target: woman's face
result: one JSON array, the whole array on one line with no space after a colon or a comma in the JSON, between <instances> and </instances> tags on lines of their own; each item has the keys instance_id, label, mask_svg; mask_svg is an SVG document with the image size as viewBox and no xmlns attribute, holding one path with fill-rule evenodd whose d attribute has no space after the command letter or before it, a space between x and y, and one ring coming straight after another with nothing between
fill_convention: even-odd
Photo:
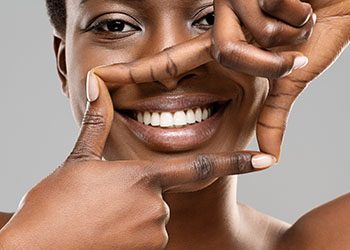
<instances>
[{"instance_id":1,"label":"woman's face","mask_svg":"<svg viewBox=\"0 0 350 250\"><path fill-rule=\"evenodd\" d=\"M128 159L147 159L158 160L165 157L206 152L230 152L244 149L254 131L257 114L266 94L268 84L266 79L254 78L225 69L214 61L189 71L176 79L167 79L175 83L174 88L167 88L160 82L149 82L141 84L126 85L112 91L111 94L116 111L114 122L105 150L105 158L109 160ZM151 0L80 0L67 0L67 27L65 42L61 44L65 50L64 66L66 73L63 83L70 100L75 119L80 124L86 105L85 85L87 72L96 66L131 61L154 54L174 45L184 42L207 31L213 23L213 0L181 0L173 1ZM157 112L160 116L161 127L157 122ZM149 122L150 116L153 123L145 126ZM174 127L174 118L178 125ZM138 112L140 121L136 120ZM205 119L208 110L209 118Z\"/></svg>"}]
</instances>

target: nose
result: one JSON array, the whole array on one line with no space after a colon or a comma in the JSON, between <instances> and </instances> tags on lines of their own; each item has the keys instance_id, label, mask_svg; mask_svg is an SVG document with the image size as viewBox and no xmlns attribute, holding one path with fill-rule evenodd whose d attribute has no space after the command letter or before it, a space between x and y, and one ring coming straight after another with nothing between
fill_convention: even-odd
<instances>
[{"instance_id":1,"label":"nose","mask_svg":"<svg viewBox=\"0 0 350 250\"><path fill-rule=\"evenodd\" d=\"M147 51L147 54L155 54L161 52L166 52L166 50L176 45L192 39L196 35L189 28L186 22L181 21L184 19L174 18L170 16L158 20L156 28L153 31L147 43L153 45L147 47L152 48ZM176 89L180 82L184 81L184 80L198 76L198 72L194 69L187 72L183 74L158 81L161 84L168 90L172 90ZM173 75L174 71L176 71L176 67L174 70L174 64L173 66L170 59L169 61L169 65L167 65L167 70L169 71L169 75Z\"/></svg>"},{"instance_id":2,"label":"nose","mask_svg":"<svg viewBox=\"0 0 350 250\"><path fill-rule=\"evenodd\" d=\"M186 73L158 81L161 84L169 90L173 90L176 89L180 82L184 81L184 80L192 78L198 76L198 73L195 71L197 70L191 70L187 72ZM169 75L176 75L176 67L170 59L170 57L168 63L167 68L166 66ZM171 47L168 47L162 50L166 53L165 51Z\"/></svg>"}]
</instances>

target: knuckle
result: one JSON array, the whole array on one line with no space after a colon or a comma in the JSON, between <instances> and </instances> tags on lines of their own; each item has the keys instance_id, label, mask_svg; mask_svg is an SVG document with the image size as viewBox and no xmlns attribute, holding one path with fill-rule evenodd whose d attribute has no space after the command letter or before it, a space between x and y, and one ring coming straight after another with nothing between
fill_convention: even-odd
<instances>
[{"instance_id":1,"label":"knuckle","mask_svg":"<svg viewBox=\"0 0 350 250\"><path fill-rule=\"evenodd\" d=\"M210 157L206 155L198 155L193 162L192 167L192 169L195 175L195 179L198 180L204 180L209 178L213 175L215 164L214 160Z\"/></svg>"},{"instance_id":2,"label":"knuckle","mask_svg":"<svg viewBox=\"0 0 350 250\"><path fill-rule=\"evenodd\" d=\"M218 44L212 47L212 55L216 60L219 63L224 66L229 67L234 67L239 64L241 52L237 43L238 42L228 41L219 41Z\"/></svg>"},{"instance_id":3,"label":"knuckle","mask_svg":"<svg viewBox=\"0 0 350 250\"><path fill-rule=\"evenodd\" d=\"M270 13L274 13L278 11L284 3L284 0L259 0L259 4L261 9L266 12Z\"/></svg>"},{"instance_id":4,"label":"knuckle","mask_svg":"<svg viewBox=\"0 0 350 250\"><path fill-rule=\"evenodd\" d=\"M251 163L252 156L250 154L244 153L238 153L232 155L231 161L235 167L236 171L236 174L241 174L250 172L254 169Z\"/></svg>"},{"instance_id":5,"label":"knuckle","mask_svg":"<svg viewBox=\"0 0 350 250\"><path fill-rule=\"evenodd\" d=\"M272 47L279 43L280 41L281 34L279 34L281 30L281 25L277 22L269 22L265 24L258 39L259 44L265 47Z\"/></svg>"},{"instance_id":6,"label":"knuckle","mask_svg":"<svg viewBox=\"0 0 350 250\"><path fill-rule=\"evenodd\" d=\"M84 115L82 121L82 125L93 126L99 128L104 128L105 126L105 120L103 114L97 111L87 110Z\"/></svg>"}]
</instances>

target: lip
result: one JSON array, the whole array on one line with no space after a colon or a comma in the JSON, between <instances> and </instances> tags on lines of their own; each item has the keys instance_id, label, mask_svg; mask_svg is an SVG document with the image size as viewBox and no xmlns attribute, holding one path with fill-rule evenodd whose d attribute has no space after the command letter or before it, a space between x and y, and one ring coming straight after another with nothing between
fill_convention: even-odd
<instances>
[{"instance_id":1,"label":"lip","mask_svg":"<svg viewBox=\"0 0 350 250\"><path fill-rule=\"evenodd\" d=\"M130 110L143 112L147 111L152 112L174 112L180 110L192 109L193 108L207 106L207 105L215 102L222 103L229 101L229 99L221 97L216 95L206 94L188 94L184 95L159 96L147 98L140 101L136 101L131 103L126 106L119 106L118 110Z\"/></svg>"},{"instance_id":2,"label":"lip","mask_svg":"<svg viewBox=\"0 0 350 250\"><path fill-rule=\"evenodd\" d=\"M220 102L221 104L219 110L207 119L199 123L178 128L164 128L148 126L141 123L122 113L115 111L115 116L116 122L121 122L141 141L153 149L163 152L177 152L189 150L198 147L207 141L215 135L219 128L224 114L232 100L216 96L203 94L205 95L191 95L173 96L149 98L143 101L140 101L132 105L128 106L127 110L157 112L166 111L171 112L197 107L204 106L214 102Z\"/></svg>"}]
</instances>

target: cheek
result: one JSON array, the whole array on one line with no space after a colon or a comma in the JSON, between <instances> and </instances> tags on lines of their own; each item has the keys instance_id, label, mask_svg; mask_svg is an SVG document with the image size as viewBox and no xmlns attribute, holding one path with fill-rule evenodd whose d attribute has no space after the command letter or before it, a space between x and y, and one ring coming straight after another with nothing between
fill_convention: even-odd
<instances>
[{"instance_id":1,"label":"cheek","mask_svg":"<svg viewBox=\"0 0 350 250\"><path fill-rule=\"evenodd\" d=\"M257 119L268 92L268 80L263 78L254 78L245 76L244 78L236 79L235 80L241 88L241 95L237 103L232 105L237 106L232 108L223 127L224 134L220 141L217 143L216 147L220 147L235 151L240 150L244 150L250 142L256 128Z\"/></svg>"},{"instance_id":2,"label":"cheek","mask_svg":"<svg viewBox=\"0 0 350 250\"><path fill-rule=\"evenodd\" d=\"M73 114L77 124L80 124L85 110L87 100L86 97L86 83L87 73L93 68L98 66L131 61L135 58L135 53L133 53L127 49L119 50L113 50L104 48L93 44L89 44L86 42L73 37L73 38L67 40L66 52L67 68L67 75L68 87Z\"/></svg>"},{"instance_id":3,"label":"cheek","mask_svg":"<svg viewBox=\"0 0 350 250\"><path fill-rule=\"evenodd\" d=\"M268 92L269 86L268 80L264 78L256 78L252 81L248 81L244 84L242 86L244 92L244 96L243 96L238 118L239 121L238 126L239 126L238 131L240 131L239 139L244 147L250 142L250 139L255 131L257 119L264 102L266 98Z\"/></svg>"}]
</instances>

